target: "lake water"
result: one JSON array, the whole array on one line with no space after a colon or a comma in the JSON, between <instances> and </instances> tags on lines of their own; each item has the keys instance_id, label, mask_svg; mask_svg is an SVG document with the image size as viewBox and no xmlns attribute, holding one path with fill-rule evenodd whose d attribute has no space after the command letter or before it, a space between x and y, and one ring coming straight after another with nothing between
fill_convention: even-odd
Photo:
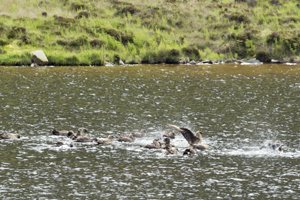
<instances>
[{"instance_id":1,"label":"lake water","mask_svg":"<svg viewBox=\"0 0 300 200\"><path fill-rule=\"evenodd\" d=\"M296 199L300 198L300 66L273 65L251 66L223 65L202 66L164 65L143 65L141 66L115 67L65 67L43 68L0 67L0 132L13 132L22 135L19 141L0 140L0 199L7 199ZM196 131L200 129L204 134L204 141L210 146L206 151L197 153L195 157L183 157L182 152L189 145L179 133L172 142L180 151L179 155L166 155L163 150L149 150L140 146L153 142L152 139L161 137L161 133L168 128L167 124L173 124ZM77 143L70 147L72 141L66 138L52 136L50 133L53 128L75 130L80 127L86 127L93 136L101 137L141 130L147 134L130 144L115 142L111 145L100 145ZM278 141L284 144L284 152L259 147L271 141ZM63 141L65 145L58 147L54 144L58 141Z\"/></svg>"}]
</instances>

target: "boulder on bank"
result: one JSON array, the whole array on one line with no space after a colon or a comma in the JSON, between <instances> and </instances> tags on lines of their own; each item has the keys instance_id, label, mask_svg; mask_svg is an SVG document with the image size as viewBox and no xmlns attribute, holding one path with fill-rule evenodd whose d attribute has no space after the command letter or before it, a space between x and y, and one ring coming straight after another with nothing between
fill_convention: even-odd
<instances>
[{"instance_id":1,"label":"boulder on bank","mask_svg":"<svg viewBox=\"0 0 300 200\"><path fill-rule=\"evenodd\" d=\"M239 64L244 65L260 65L264 63L262 62L261 62L255 58L251 59L245 59L241 60L241 63Z\"/></svg>"},{"instance_id":2,"label":"boulder on bank","mask_svg":"<svg viewBox=\"0 0 300 200\"><path fill-rule=\"evenodd\" d=\"M38 50L31 52L32 57L31 60L33 64L40 65L44 65L48 64L48 60L47 57L43 51L44 50Z\"/></svg>"}]
</instances>

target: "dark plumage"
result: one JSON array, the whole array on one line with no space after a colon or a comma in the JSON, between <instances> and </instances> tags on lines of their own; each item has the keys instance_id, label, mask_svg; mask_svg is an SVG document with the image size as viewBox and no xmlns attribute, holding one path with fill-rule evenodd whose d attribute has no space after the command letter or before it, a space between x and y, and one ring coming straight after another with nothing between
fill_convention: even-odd
<instances>
[{"instance_id":1,"label":"dark plumage","mask_svg":"<svg viewBox=\"0 0 300 200\"><path fill-rule=\"evenodd\" d=\"M283 146L285 145L278 143L274 143L276 144L269 144L270 147L274 150L283 151Z\"/></svg>"},{"instance_id":2,"label":"dark plumage","mask_svg":"<svg viewBox=\"0 0 300 200\"><path fill-rule=\"evenodd\" d=\"M196 150L192 147L185 149L185 152L184 150L183 155L192 156L194 156L196 154Z\"/></svg>"},{"instance_id":3,"label":"dark plumage","mask_svg":"<svg viewBox=\"0 0 300 200\"><path fill-rule=\"evenodd\" d=\"M57 147L60 147L66 145L64 142L60 141L56 142L53 144ZM73 147L73 144L69 144L69 147Z\"/></svg>"},{"instance_id":4,"label":"dark plumage","mask_svg":"<svg viewBox=\"0 0 300 200\"><path fill-rule=\"evenodd\" d=\"M131 134L127 135L124 135L118 136L116 140L119 142L133 142L135 139L135 137Z\"/></svg>"},{"instance_id":5,"label":"dark plumage","mask_svg":"<svg viewBox=\"0 0 300 200\"><path fill-rule=\"evenodd\" d=\"M174 128L180 132L190 145L194 145L195 144L200 143L202 138L198 137L200 136L197 137L193 132L186 128L181 128L175 125L168 125Z\"/></svg>"},{"instance_id":6,"label":"dark plumage","mask_svg":"<svg viewBox=\"0 0 300 200\"><path fill-rule=\"evenodd\" d=\"M264 149L266 148L271 149L275 151L283 151L284 144L283 144L279 142L270 142L266 145L264 145L260 147L260 149Z\"/></svg>"},{"instance_id":7,"label":"dark plumage","mask_svg":"<svg viewBox=\"0 0 300 200\"><path fill-rule=\"evenodd\" d=\"M83 128L78 128L77 135L77 136L82 135L84 135L88 133L89 131L85 128L81 127Z\"/></svg>"},{"instance_id":8,"label":"dark plumage","mask_svg":"<svg viewBox=\"0 0 300 200\"><path fill-rule=\"evenodd\" d=\"M61 141L59 141L54 144L58 147L59 147L64 145L65 144Z\"/></svg>"},{"instance_id":9,"label":"dark plumage","mask_svg":"<svg viewBox=\"0 0 300 200\"><path fill-rule=\"evenodd\" d=\"M203 139L202 137L202 133L199 131L197 131L195 135L193 132L186 128L181 128L175 125L168 125L174 128L180 132L190 145L193 150L204 150L208 148L208 145L202 143Z\"/></svg>"},{"instance_id":10,"label":"dark plumage","mask_svg":"<svg viewBox=\"0 0 300 200\"><path fill-rule=\"evenodd\" d=\"M177 148L173 145L170 143L170 138L166 137L164 140L165 144L164 150L165 148L166 152L167 155L172 154L177 154L178 152Z\"/></svg>"},{"instance_id":11,"label":"dark plumage","mask_svg":"<svg viewBox=\"0 0 300 200\"><path fill-rule=\"evenodd\" d=\"M175 134L176 136L175 132L168 130L167 130L163 132L162 136L165 137L169 137L171 139L175 139Z\"/></svg>"},{"instance_id":12,"label":"dark plumage","mask_svg":"<svg viewBox=\"0 0 300 200\"><path fill-rule=\"evenodd\" d=\"M74 135L74 132L71 130L59 130L53 129L51 133L53 134L51 135L64 136Z\"/></svg>"},{"instance_id":13,"label":"dark plumage","mask_svg":"<svg viewBox=\"0 0 300 200\"><path fill-rule=\"evenodd\" d=\"M70 135L69 137L76 142L92 142L96 140L95 138L91 137L87 134L88 132L89 131L85 128L79 128L77 132L76 136Z\"/></svg>"},{"instance_id":14,"label":"dark plumage","mask_svg":"<svg viewBox=\"0 0 300 200\"><path fill-rule=\"evenodd\" d=\"M153 149L158 149L162 148L162 143L161 145L160 139L154 139L152 143L150 144L145 145L144 148Z\"/></svg>"}]
</instances>

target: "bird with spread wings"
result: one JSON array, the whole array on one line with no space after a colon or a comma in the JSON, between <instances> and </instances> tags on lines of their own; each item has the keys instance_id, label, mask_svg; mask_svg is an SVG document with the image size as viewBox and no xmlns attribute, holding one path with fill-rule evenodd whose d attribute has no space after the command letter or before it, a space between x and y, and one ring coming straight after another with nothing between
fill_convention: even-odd
<instances>
[{"instance_id":1,"label":"bird with spread wings","mask_svg":"<svg viewBox=\"0 0 300 200\"><path fill-rule=\"evenodd\" d=\"M183 136L191 146L192 147L200 150L204 150L209 146L207 145L202 143L203 140L202 135L200 131L196 132L196 134L195 134L190 130L186 128L182 128L175 125L169 124L169 126L174 128L182 134Z\"/></svg>"}]
</instances>

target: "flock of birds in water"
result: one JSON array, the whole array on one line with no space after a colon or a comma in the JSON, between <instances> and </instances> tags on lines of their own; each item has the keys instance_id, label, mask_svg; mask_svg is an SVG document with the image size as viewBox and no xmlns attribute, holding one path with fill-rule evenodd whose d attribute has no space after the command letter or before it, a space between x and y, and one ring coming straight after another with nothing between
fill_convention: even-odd
<instances>
[{"instance_id":1,"label":"flock of birds in water","mask_svg":"<svg viewBox=\"0 0 300 200\"><path fill-rule=\"evenodd\" d=\"M190 130L186 128L182 128L175 125L169 124L170 129L162 133L162 137L154 139L151 144L142 145L141 147L149 149L160 149L164 151L166 155L175 154L180 154L190 156L196 155L198 151L202 151L206 150L209 146L204 143L202 134L201 130L194 133ZM77 143L91 143L97 145L111 145L114 141L121 142L130 143L134 142L136 138L142 138L146 134L142 132L135 132L127 134L119 135L110 135L106 137L99 138L91 136L86 128L79 128L76 132L69 130L57 130L55 129L51 131L51 134L55 136L63 136L69 138L73 141ZM180 132L187 142L189 146L181 153L179 151L177 147L172 143L172 139L175 139L176 132ZM277 151L283 151L283 144L278 142L272 143L271 142L267 144L260 147L260 149L268 148ZM20 135L12 133L0 133L0 140L16 140L20 138ZM60 146L64 145L64 142L60 141L55 143L56 146ZM73 143L71 143L69 147L73 147Z\"/></svg>"}]
</instances>

